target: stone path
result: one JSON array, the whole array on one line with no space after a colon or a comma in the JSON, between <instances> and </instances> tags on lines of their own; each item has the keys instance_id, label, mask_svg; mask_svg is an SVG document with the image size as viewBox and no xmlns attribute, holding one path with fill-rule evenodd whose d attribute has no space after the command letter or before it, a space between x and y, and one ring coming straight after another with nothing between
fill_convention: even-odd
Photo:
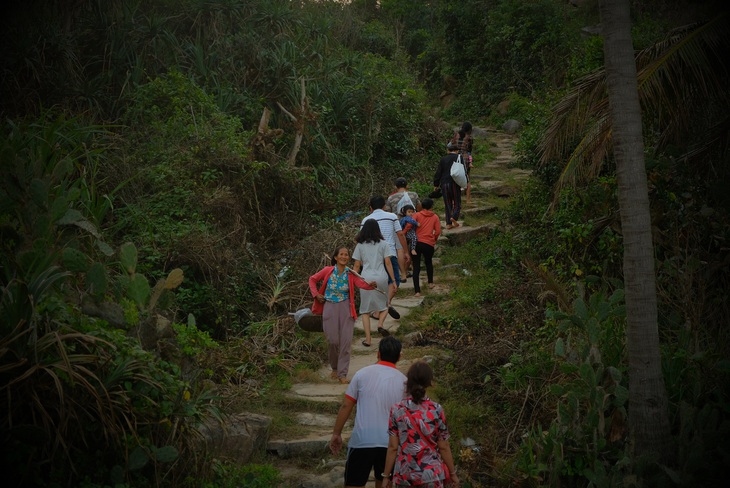
<instances>
[{"instance_id":1,"label":"stone path","mask_svg":"<svg viewBox=\"0 0 730 488\"><path fill-rule=\"evenodd\" d=\"M266 450L273 456L273 462L285 480L281 487L306 488L338 488L343 486L344 472L344 453L334 459L327 449L335 419L337 414L324 414L302 411L295 414L298 435L280 439L270 439ZM529 176L529 171L507 168L513 157L512 152L516 137L500 132L488 131L489 150L496 155L488 162L472 169L472 202L468 206L463 196L464 220L461 227L447 230L442 220L443 233L437 246L437 257L448 245L458 245L478 234L491 232L497 224L489 221L489 216L499 207L490 201L511 196L518 190L515 184ZM330 379L330 367L324 364L318 372L318 381L294 384L288 394L294 398L311 402L329 402L334 412L340 404L347 386L337 383ZM425 296L436 293L450 293L449 285L439 282L439 261L436 256L434 260L436 288L430 289L422 287L423 297L414 297L412 279L402 284L392 304L404 319L412 310L422 306ZM354 335L348 379L352 377L358 370L377 361L377 353L380 336L374 329L371 347L362 346L363 333ZM388 316L384 325L393 335L397 333L400 322ZM354 417L354 411L343 431L343 438L346 442L350 434ZM396 365L405 374L412 361L403 359ZM362 332L362 322L358 319L354 326ZM366 487L373 488L375 484L372 475ZM434 210L443 216L442 203ZM425 268L421 277L425 282ZM377 321L370 321L375 328ZM476 143L486 143L477 139Z\"/></svg>"},{"instance_id":2,"label":"stone path","mask_svg":"<svg viewBox=\"0 0 730 488\"><path fill-rule=\"evenodd\" d=\"M299 468L277 466L289 480L288 486L303 488L323 488L343 486L344 460L343 456L333 459L327 448L337 414L313 414L306 412L301 412L296 416L300 426L306 426L305 434L293 439L281 440L271 439L267 448L269 452L274 453L280 458L287 459L304 456L309 456L325 470L325 474L318 474ZM289 394L296 398L319 402L331 402L339 407L347 386L337 383L330 379L330 368L325 363L318 372L319 382L293 384ZM377 350L381 338L377 331L373 331L371 348L361 345L364 332L353 337L352 353L348 378L352 378L355 373L362 368L377 362ZM393 299L392 304L401 315L401 319L408 315L413 308L421 306L424 297L414 297L412 279L401 285L398 295ZM400 321L388 316L383 326L393 334L397 333ZM354 411L343 432L345 443L349 438L354 418ZM402 360L396 366L405 374L412 361ZM362 322L359 318L354 325L357 330L363 331ZM374 487L374 478L365 486ZM378 323L373 320L370 324L374 326Z\"/></svg>"}]
</instances>

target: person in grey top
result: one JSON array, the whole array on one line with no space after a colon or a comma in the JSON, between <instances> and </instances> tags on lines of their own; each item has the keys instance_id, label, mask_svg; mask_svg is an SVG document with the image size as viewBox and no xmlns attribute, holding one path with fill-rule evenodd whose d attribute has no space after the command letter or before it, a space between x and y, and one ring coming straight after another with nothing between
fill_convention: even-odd
<instances>
[{"instance_id":1,"label":"person in grey top","mask_svg":"<svg viewBox=\"0 0 730 488\"><path fill-rule=\"evenodd\" d=\"M384 239L377 223L373 218L365 221L360 231L355 239L357 243L353 255L355 272L361 274L362 278L368 282L377 282L377 290L361 290L359 314L362 319L365 337L362 343L365 347L370 347L371 341L370 312L379 314L378 323L378 330L382 329L386 314L388 306L389 287L396 288L392 263L390 259L391 251L390 247Z\"/></svg>"},{"instance_id":2,"label":"person in grey top","mask_svg":"<svg viewBox=\"0 0 730 488\"><path fill-rule=\"evenodd\" d=\"M397 288L401 282L400 269L398 263L397 253L398 243L402 249L407 249L407 243L398 218L394 213L384 211L385 203L385 198L379 195L371 197L370 202L371 213L362 220L361 227L367 220L372 219L377 221L384 239L389 243L391 250L390 258L393 266L395 287L389 288L388 304L397 293ZM389 305L388 309L388 313L397 319L401 317L394 307ZM411 259L409 254L405 252L406 266L410 263ZM378 329L382 334L385 329Z\"/></svg>"}]
</instances>

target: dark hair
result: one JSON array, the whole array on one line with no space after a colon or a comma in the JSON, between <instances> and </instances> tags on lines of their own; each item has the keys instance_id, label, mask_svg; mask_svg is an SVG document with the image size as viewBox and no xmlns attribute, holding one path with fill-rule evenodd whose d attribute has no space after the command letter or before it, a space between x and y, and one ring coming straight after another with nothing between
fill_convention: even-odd
<instances>
[{"instance_id":1,"label":"dark hair","mask_svg":"<svg viewBox=\"0 0 730 488\"><path fill-rule=\"evenodd\" d=\"M415 212L415 208L411 205L407 204L401 208L400 212L402 216L406 216L408 210L414 210Z\"/></svg>"},{"instance_id":2,"label":"dark hair","mask_svg":"<svg viewBox=\"0 0 730 488\"><path fill-rule=\"evenodd\" d=\"M367 219L363 224L360 230L356 236L355 241L359 243L366 243L371 242L376 243L384 239L379 226L378 222L374 219Z\"/></svg>"},{"instance_id":3,"label":"dark hair","mask_svg":"<svg viewBox=\"0 0 730 488\"><path fill-rule=\"evenodd\" d=\"M430 198L424 198L421 203L423 209L429 210L433 207L434 201Z\"/></svg>"},{"instance_id":4,"label":"dark hair","mask_svg":"<svg viewBox=\"0 0 730 488\"><path fill-rule=\"evenodd\" d=\"M349 254L349 249L347 246L341 245L335 248L335 250L331 257L331 265L333 266L337 264L336 258L339 253L342 249L347 249Z\"/></svg>"},{"instance_id":5,"label":"dark hair","mask_svg":"<svg viewBox=\"0 0 730 488\"><path fill-rule=\"evenodd\" d=\"M395 181L394 183L397 189L398 188L406 188L407 186L407 180L403 177L398 177Z\"/></svg>"},{"instance_id":6,"label":"dark hair","mask_svg":"<svg viewBox=\"0 0 730 488\"><path fill-rule=\"evenodd\" d=\"M401 342L392 335L381 339L379 346L380 360L395 364L398 360L400 356L402 348Z\"/></svg>"},{"instance_id":7,"label":"dark hair","mask_svg":"<svg viewBox=\"0 0 730 488\"><path fill-rule=\"evenodd\" d=\"M406 392L412 396L414 403L420 404L426 396L426 388L431 386L433 378L433 372L430 366L425 361L417 361L410 366L407 375Z\"/></svg>"},{"instance_id":8,"label":"dark hair","mask_svg":"<svg viewBox=\"0 0 730 488\"><path fill-rule=\"evenodd\" d=\"M472 130L472 125L469 121L464 121L462 125L460 130L458 131L460 136L460 139L463 139L468 132L469 134Z\"/></svg>"},{"instance_id":9,"label":"dark hair","mask_svg":"<svg viewBox=\"0 0 730 488\"><path fill-rule=\"evenodd\" d=\"M374 210L381 209L385 206L385 200L383 196L379 195L376 195L371 197L369 203L370 207Z\"/></svg>"}]
</instances>

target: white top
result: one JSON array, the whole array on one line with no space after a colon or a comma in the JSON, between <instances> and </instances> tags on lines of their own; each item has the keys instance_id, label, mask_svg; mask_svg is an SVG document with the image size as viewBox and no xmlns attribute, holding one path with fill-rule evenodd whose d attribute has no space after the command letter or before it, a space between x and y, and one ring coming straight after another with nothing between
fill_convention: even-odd
<instances>
[{"instance_id":1,"label":"white top","mask_svg":"<svg viewBox=\"0 0 730 488\"><path fill-rule=\"evenodd\" d=\"M378 289L384 293L373 290L360 289L360 301L359 314L374 312L379 312L387 309L388 277L387 271L385 265L385 259L391 255L390 247L384 239L376 243L358 243L355 248L352 257L354 260L362 262L363 267L359 274L367 281L376 281Z\"/></svg>"},{"instance_id":2,"label":"white top","mask_svg":"<svg viewBox=\"0 0 730 488\"><path fill-rule=\"evenodd\" d=\"M363 368L356 372L347 388L345 395L355 402L357 406L353 430L348 445L348 449L357 448L387 447L389 442L388 427L390 407L406 398L405 386L407 378L403 373L396 369L394 364L382 361Z\"/></svg>"},{"instance_id":3,"label":"white top","mask_svg":"<svg viewBox=\"0 0 730 488\"><path fill-rule=\"evenodd\" d=\"M361 223L361 227L367 219L374 219L378 222L380 229L385 241L389 243L391 250L391 256L397 256L397 250L400 246L399 240L396 233L402 231L399 220L394 213L386 212L381 209L377 209L363 219Z\"/></svg>"}]
</instances>

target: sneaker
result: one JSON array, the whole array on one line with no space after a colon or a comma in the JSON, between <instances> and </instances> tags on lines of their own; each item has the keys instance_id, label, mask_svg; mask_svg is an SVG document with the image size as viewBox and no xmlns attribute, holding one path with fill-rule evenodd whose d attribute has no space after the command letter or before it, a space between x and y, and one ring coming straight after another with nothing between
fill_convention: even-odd
<instances>
[{"instance_id":1,"label":"sneaker","mask_svg":"<svg viewBox=\"0 0 730 488\"><path fill-rule=\"evenodd\" d=\"M389 315L395 319L400 319L400 315L398 311L392 306L389 306L388 311Z\"/></svg>"}]
</instances>

